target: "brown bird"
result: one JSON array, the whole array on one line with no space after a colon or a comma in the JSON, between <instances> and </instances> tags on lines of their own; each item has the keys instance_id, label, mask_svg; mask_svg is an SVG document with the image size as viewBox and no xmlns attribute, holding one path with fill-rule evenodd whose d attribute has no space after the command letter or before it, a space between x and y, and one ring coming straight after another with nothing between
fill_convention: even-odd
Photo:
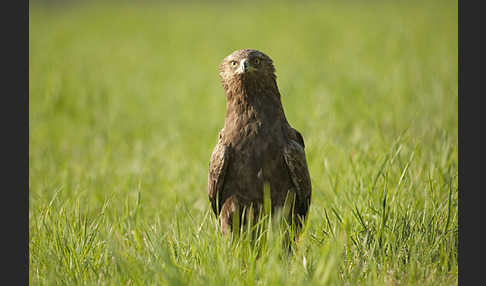
<instances>
[{"instance_id":1,"label":"brown bird","mask_svg":"<svg viewBox=\"0 0 486 286\"><path fill-rule=\"evenodd\" d=\"M282 208L288 195L293 206L289 218L299 230L307 215L311 200L311 182L306 161L303 138L301 134L289 125L284 112L278 87L273 62L266 54L256 50L246 49L235 51L223 59L219 67L219 73L226 96L226 114L224 127L219 133L219 140L212 153L209 166L208 193L213 211L219 219L222 233L225 234L233 230L233 214L242 214L244 208L252 207L257 218L263 205L264 185L269 185L272 213Z\"/></svg>"}]
</instances>

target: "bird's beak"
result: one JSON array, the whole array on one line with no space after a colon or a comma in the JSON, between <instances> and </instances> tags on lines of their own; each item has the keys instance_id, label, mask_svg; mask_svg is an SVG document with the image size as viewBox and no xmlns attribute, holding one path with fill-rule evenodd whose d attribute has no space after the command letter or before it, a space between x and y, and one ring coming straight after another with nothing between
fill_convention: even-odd
<instances>
[{"instance_id":1,"label":"bird's beak","mask_svg":"<svg viewBox=\"0 0 486 286\"><path fill-rule=\"evenodd\" d=\"M246 59L242 59L240 63L240 65L236 71L239 74L243 74L248 72L249 69L250 71L250 65L249 67L248 60Z\"/></svg>"}]
</instances>

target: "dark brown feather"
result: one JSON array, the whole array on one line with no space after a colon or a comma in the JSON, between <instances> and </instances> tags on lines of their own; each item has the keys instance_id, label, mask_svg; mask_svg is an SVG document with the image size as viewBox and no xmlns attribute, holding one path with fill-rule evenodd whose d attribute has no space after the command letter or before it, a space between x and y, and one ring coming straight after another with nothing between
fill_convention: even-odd
<instances>
[{"instance_id":1,"label":"dark brown feather","mask_svg":"<svg viewBox=\"0 0 486 286\"><path fill-rule=\"evenodd\" d=\"M300 217L303 221L305 219L310 205L311 199L311 180L309 175L306 161L305 152L303 146L293 140L290 140L288 145L284 148L283 155L289 171L289 174L296 189L296 194L297 196L295 208L296 212Z\"/></svg>"},{"instance_id":2,"label":"dark brown feather","mask_svg":"<svg viewBox=\"0 0 486 286\"><path fill-rule=\"evenodd\" d=\"M222 144L221 135L221 131L219 136L218 142L213 151L211 156L209 168L208 187L208 194L214 214L218 216L220 212L221 208L221 192L223 189L225 176L226 172L229 162L229 158L230 152L229 147Z\"/></svg>"}]
</instances>

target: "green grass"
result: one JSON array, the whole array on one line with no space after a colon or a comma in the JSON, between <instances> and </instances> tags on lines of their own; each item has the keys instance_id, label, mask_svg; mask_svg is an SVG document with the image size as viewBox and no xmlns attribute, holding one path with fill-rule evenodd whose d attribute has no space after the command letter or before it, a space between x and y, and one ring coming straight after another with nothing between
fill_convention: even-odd
<instances>
[{"instance_id":1,"label":"green grass","mask_svg":"<svg viewBox=\"0 0 486 286\"><path fill-rule=\"evenodd\" d=\"M457 3L379 2L283 4L161 4L77 6L51 9L32 4L30 10L29 57L29 279L32 285L365 285L457 285L457 176L458 172L457 147ZM309 219L296 252L283 257L277 235L270 236L258 259L246 240L234 245L222 239L207 197L208 161L224 122L225 99L216 68L224 56L238 48L256 48L274 58L283 103L289 122L303 134L313 189Z\"/></svg>"}]
</instances>

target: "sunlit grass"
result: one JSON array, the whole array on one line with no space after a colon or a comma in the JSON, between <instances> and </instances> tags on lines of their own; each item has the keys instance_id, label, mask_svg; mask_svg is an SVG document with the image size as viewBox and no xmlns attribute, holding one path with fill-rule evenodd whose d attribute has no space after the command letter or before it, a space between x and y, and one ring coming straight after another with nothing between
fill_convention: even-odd
<instances>
[{"instance_id":1,"label":"sunlit grass","mask_svg":"<svg viewBox=\"0 0 486 286\"><path fill-rule=\"evenodd\" d=\"M29 225L30 247L29 278L32 285L296 285L457 285L457 3L332 3L324 4L240 4L122 5L79 6L49 10L36 5L30 8L29 57ZM259 255L245 238L235 245L221 236L207 197L208 161L224 122L225 100L216 69L222 58L237 48L259 48L273 58L287 119L304 137L313 190L309 219L294 253L284 256L278 234L269 238Z\"/></svg>"}]
</instances>

